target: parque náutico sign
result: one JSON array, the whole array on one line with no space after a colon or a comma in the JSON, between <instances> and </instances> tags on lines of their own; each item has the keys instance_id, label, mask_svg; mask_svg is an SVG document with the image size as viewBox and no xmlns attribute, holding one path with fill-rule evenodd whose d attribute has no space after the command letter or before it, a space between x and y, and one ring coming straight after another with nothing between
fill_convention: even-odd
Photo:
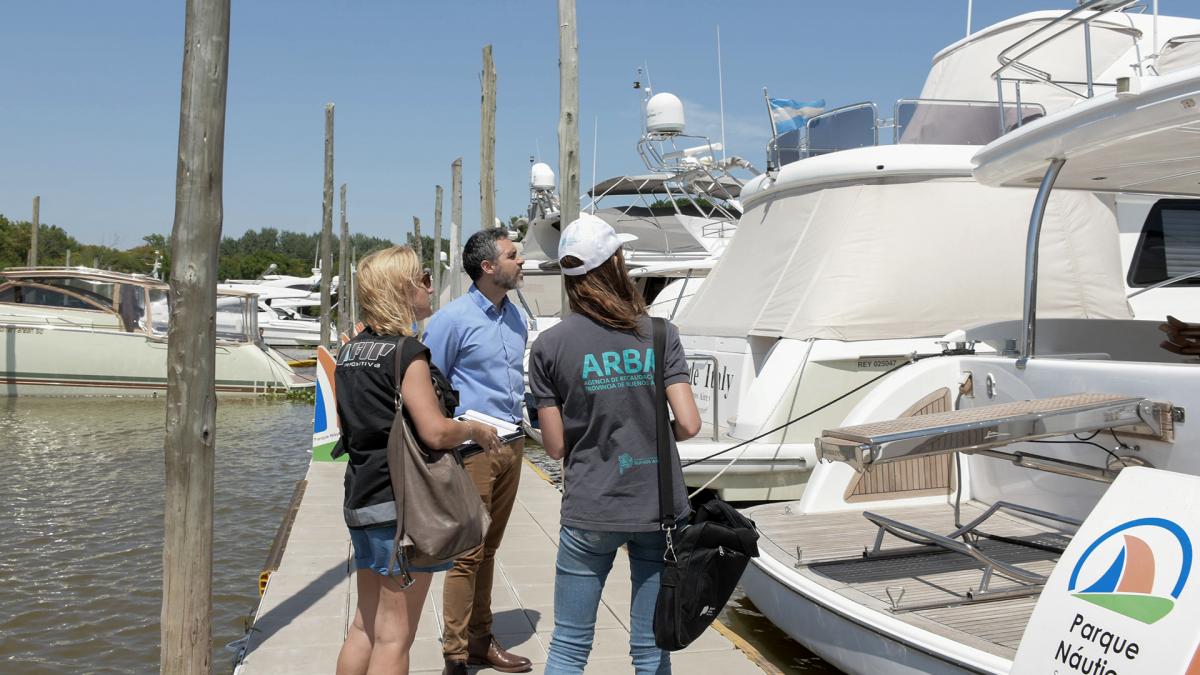
<instances>
[{"instance_id":1,"label":"parque n\u00e1utico sign","mask_svg":"<svg viewBox=\"0 0 1200 675\"><path fill-rule=\"evenodd\" d=\"M1059 561L1039 599L1016 654L1013 672L1103 675L1187 673L1200 675L1200 581L1196 581L1194 544L1200 540L1200 477L1136 467L1124 470L1085 521Z\"/></svg>"}]
</instances>

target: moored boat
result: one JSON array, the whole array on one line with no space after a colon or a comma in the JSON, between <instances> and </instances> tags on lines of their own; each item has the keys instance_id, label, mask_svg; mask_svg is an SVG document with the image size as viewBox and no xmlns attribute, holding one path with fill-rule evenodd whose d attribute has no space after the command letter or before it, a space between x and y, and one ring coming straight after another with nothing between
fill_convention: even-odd
<instances>
[{"instance_id":1,"label":"moored boat","mask_svg":"<svg viewBox=\"0 0 1200 675\"><path fill-rule=\"evenodd\" d=\"M157 395L167 390L168 285L146 276L80 268L11 268L0 273L0 394L7 396L52 395ZM311 382L293 372L281 356L260 341L257 325L256 295L224 289L218 292L216 316L216 391L221 394L253 395L286 392L294 388L311 386Z\"/></svg>"},{"instance_id":2,"label":"moored boat","mask_svg":"<svg viewBox=\"0 0 1200 675\"><path fill-rule=\"evenodd\" d=\"M1054 194L1127 193L1179 203L1200 197L1194 170L1195 135L1200 128L1200 60L1165 74L1141 62L1137 72L1103 88L1089 80L1079 103L996 139L974 157L976 180L993 187L1041 185L1027 220L1022 318L967 328L964 338L990 344L994 353L954 354L914 361L891 374L852 408L841 424L820 430L814 443L821 458L801 501L749 509L760 528L762 555L748 570L742 584L757 607L802 644L849 673L1193 672L1200 666L1193 595L1182 592L1196 565L1192 544L1200 535L1200 523L1185 504L1194 498L1200 464L1194 451L1200 437L1185 413L1200 404L1200 330L1179 320L1055 319L1042 313L1046 206ZM1138 254L1174 261L1194 250L1199 220L1178 219ZM1100 19L1096 1L1072 11L1039 38ZM1182 309L1198 299L1188 269L1162 281L1182 285L1175 297ZM1022 59L1012 58L996 74L1001 82ZM1118 262L1109 275L1119 285L1124 267ZM1115 230L1099 245L1117 246ZM1145 55L1157 55L1162 45L1147 45Z\"/></svg>"}]
</instances>

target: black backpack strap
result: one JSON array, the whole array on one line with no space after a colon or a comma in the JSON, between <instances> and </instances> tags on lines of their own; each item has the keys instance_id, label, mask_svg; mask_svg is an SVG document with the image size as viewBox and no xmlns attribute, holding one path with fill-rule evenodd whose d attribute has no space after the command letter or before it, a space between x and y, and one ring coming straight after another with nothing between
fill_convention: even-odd
<instances>
[{"instance_id":1,"label":"black backpack strap","mask_svg":"<svg viewBox=\"0 0 1200 675\"><path fill-rule=\"evenodd\" d=\"M666 320L659 317L652 317L652 344L653 348L657 447L659 487L660 521L662 529L669 531L674 528L676 517L673 505L673 491L671 471L672 461L670 450L670 431L664 377L664 367L666 335Z\"/></svg>"}]
</instances>

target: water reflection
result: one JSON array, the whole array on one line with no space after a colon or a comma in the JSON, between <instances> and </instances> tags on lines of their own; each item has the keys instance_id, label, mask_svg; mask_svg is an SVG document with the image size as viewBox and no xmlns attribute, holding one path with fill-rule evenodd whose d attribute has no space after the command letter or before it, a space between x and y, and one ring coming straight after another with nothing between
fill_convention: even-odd
<instances>
[{"instance_id":1,"label":"water reflection","mask_svg":"<svg viewBox=\"0 0 1200 675\"><path fill-rule=\"evenodd\" d=\"M155 672L158 660L164 472L163 457L165 410L163 399L6 399L0 399L0 456L9 474L0 483L0 538L5 544L0 564L0 657L9 672ZM222 399L218 407L214 528L214 671L221 672L229 658L219 646L243 636L245 618L257 601L257 577L296 481L302 479L309 460L311 406L273 401Z\"/></svg>"}]
</instances>

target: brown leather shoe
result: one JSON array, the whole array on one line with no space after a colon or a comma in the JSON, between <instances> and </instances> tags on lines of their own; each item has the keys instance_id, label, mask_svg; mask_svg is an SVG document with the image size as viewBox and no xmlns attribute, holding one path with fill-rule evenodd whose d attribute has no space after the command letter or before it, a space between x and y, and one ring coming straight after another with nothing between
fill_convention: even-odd
<instances>
[{"instance_id":1,"label":"brown leather shoe","mask_svg":"<svg viewBox=\"0 0 1200 675\"><path fill-rule=\"evenodd\" d=\"M483 665L498 671L508 673L526 672L532 670L532 663L530 659L510 653L502 648L492 635L482 638L469 640L469 657L468 662L472 665Z\"/></svg>"},{"instance_id":2,"label":"brown leather shoe","mask_svg":"<svg viewBox=\"0 0 1200 675\"><path fill-rule=\"evenodd\" d=\"M469 672L466 660L446 658L445 661L445 666L443 671L443 675L468 675Z\"/></svg>"}]
</instances>

